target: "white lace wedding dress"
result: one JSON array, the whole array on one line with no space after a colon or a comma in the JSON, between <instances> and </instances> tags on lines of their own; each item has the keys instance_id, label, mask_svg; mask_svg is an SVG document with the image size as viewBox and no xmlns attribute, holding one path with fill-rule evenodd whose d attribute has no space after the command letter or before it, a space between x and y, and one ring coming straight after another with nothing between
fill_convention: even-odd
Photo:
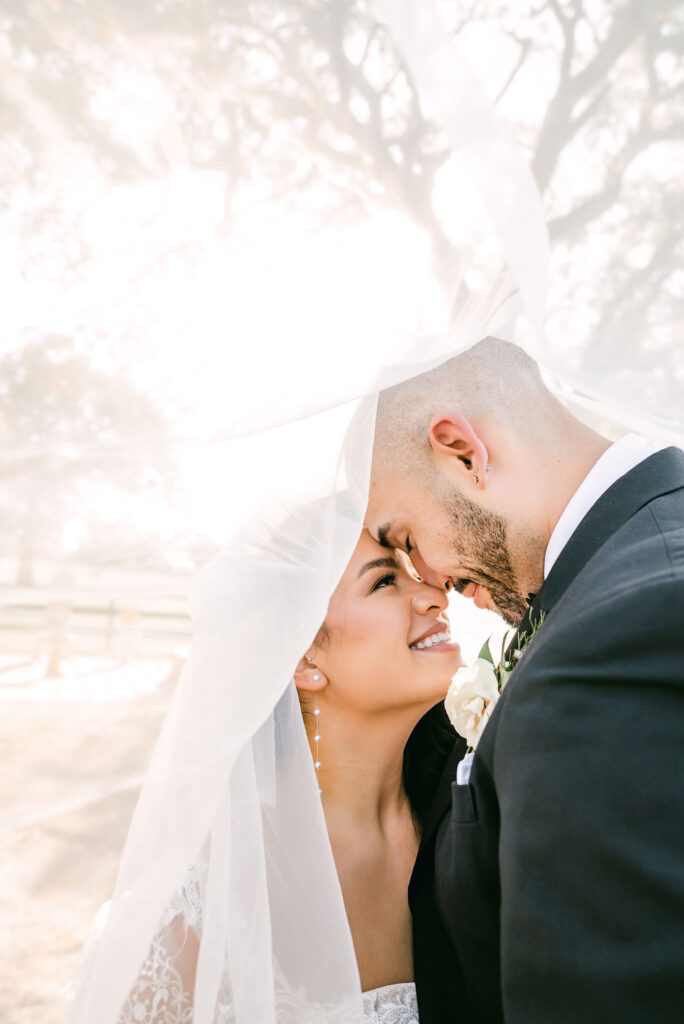
<instances>
[{"instance_id":1,"label":"white lace wedding dress","mask_svg":"<svg viewBox=\"0 0 684 1024\"><path fill-rule=\"evenodd\" d=\"M122 1009L118 1024L192 1024L193 1010L189 993L183 979L182 955L185 949L193 943L188 939L193 932L195 945L202 929L202 911L199 871L193 868L186 876L166 910L147 957ZM386 986L363 993L364 1020L372 1024L418 1024L418 1011L415 985L411 982ZM288 1008L282 1010L282 1024L301 1024L305 1021L315 1024L328 1024L336 1019L334 1009L329 1015L323 1007L315 1013L315 1017L301 1015L301 998L297 992L286 991L279 991L280 1003ZM233 1024L234 1018L229 995L220 1000L216 1024ZM90 948L93 954L95 941Z\"/></svg>"},{"instance_id":2,"label":"white lace wedding dress","mask_svg":"<svg viewBox=\"0 0 684 1024\"><path fill-rule=\"evenodd\" d=\"M363 996L365 1017L373 1024L418 1024L418 1012L415 983L405 983L392 985L366 992Z\"/></svg>"}]
</instances>

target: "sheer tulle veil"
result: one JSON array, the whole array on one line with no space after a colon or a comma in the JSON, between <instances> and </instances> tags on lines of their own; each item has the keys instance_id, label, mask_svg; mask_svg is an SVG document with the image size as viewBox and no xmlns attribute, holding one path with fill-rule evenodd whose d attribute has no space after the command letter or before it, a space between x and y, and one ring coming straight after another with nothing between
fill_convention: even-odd
<instances>
[{"instance_id":1,"label":"sheer tulle veil","mask_svg":"<svg viewBox=\"0 0 684 1024\"><path fill-rule=\"evenodd\" d=\"M454 166L448 217L456 221L477 193L484 213L463 251L474 255L475 277L467 255L451 271L451 294L437 296L429 260L420 261L403 229L397 229L394 262L376 243L373 226L388 215L371 196L358 196L367 213L332 246L325 232L303 239L288 237L279 251L255 212L251 228L283 265L282 289L264 296L245 285L243 332L231 340L231 362L221 364L222 383L209 430L195 425L182 440L189 456L213 467L213 498L222 522L223 550L198 573L192 589L193 645L163 726L130 828L111 905L70 995L71 1024L114 1024L174 893L189 867L201 860L202 923L194 995L194 1024L356 1021L362 1019L359 976L292 674L325 616L328 600L358 539L366 502L378 391L431 367L493 333L515 338L558 375L562 367L547 349L543 327L548 275L548 241L541 199L522 151L481 87L458 43L441 22L441 5L410 0L381 0L363 10L378 23L378 36L415 88L441 139L452 146ZM244 213L230 270L235 298L265 254L238 256L250 222ZM278 20L278 5L254 4L254 19ZM191 4L182 31L194 33Z\"/></svg>"}]
</instances>

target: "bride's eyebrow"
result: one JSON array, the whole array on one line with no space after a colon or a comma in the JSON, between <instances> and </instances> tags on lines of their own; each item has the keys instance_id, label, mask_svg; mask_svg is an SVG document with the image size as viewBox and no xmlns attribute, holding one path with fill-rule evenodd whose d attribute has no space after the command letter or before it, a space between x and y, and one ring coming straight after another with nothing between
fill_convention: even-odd
<instances>
[{"instance_id":1,"label":"bride's eyebrow","mask_svg":"<svg viewBox=\"0 0 684 1024\"><path fill-rule=\"evenodd\" d=\"M359 578L367 572L376 568L386 568L399 569L400 567L398 563L394 557L388 556L372 560L364 564L359 571L357 578Z\"/></svg>"}]
</instances>

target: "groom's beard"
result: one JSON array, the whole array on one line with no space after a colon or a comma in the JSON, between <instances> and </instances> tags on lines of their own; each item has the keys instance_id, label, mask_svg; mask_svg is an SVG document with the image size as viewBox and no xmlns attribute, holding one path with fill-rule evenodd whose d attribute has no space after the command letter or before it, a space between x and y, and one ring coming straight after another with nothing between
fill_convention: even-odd
<instances>
[{"instance_id":1,"label":"groom's beard","mask_svg":"<svg viewBox=\"0 0 684 1024\"><path fill-rule=\"evenodd\" d=\"M466 579L486 588L500 614L509 625L517 627L526 613L527 603L521 594L518 580L512 566L510 551L507 541L506 523L503 519L460 496L451 496L449 510L453 526L454 547L465 564L472 568Z\"/></svg>"}]
</instances>

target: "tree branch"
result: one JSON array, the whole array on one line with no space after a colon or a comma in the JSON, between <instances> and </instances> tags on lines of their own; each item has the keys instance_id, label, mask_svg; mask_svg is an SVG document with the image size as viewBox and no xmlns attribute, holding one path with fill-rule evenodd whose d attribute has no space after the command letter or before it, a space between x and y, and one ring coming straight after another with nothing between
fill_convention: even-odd
<instances>
[{"instance_id":1,"label":"tree branch","mask_svg":"<svg viewBox=\"0 0 684 1024\"><path fill-rule=\"evenodd\" d=\"M586 92L602 82L613 63L632 43L643 28L643 11L638 0L630 0L619 8L606 34L603 44L586 66L574 76L569 75L570 62L574 51L574 21L568 26L568 20L559 7L558 0L549 0L563 28L566 43L557 90L546 112L539 134L532 166L540 190L545 191L549 184L561 152L573 134L572 112L579 98Z\"/></svg>"},{"instance_id":2,"label":"tree branch","mask_svg":"<svg viewBox=\"0 0 684 1024\"><path fill-rule=\"evenodd\" d=\"M531 39L515 40L519 43L520 49L518 59L503 85L496 96L494 102L498 103L508 90L517 76L525 61L532 45Z\"/></svg>"}]
</instances>

